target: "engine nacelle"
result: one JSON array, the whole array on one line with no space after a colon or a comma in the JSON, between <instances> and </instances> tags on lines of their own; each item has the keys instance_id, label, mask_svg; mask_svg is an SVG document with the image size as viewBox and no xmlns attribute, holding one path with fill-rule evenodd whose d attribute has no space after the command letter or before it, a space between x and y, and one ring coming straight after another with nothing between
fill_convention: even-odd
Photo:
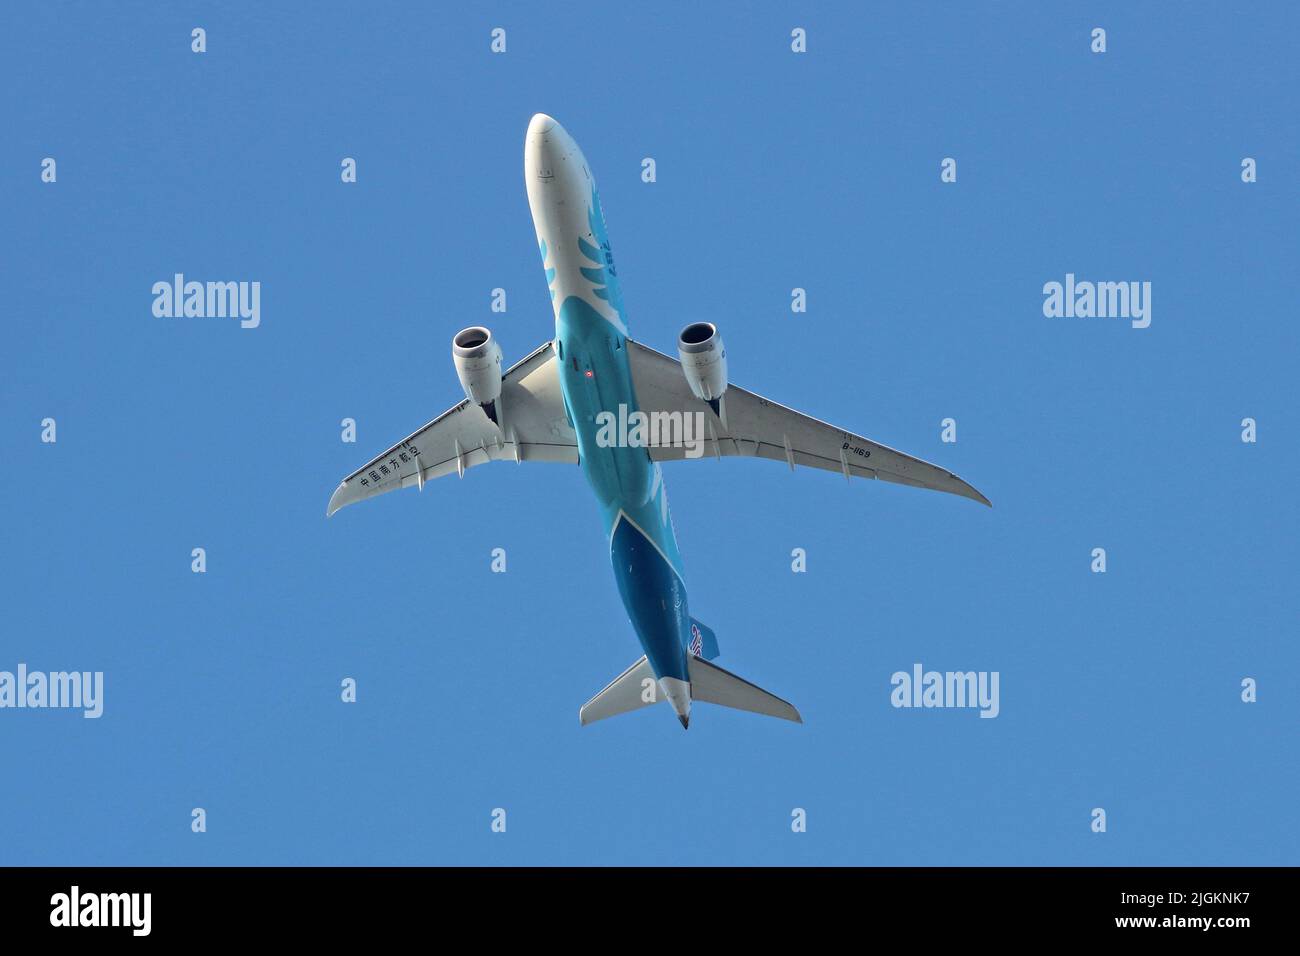
<instances>
[{"instance_id":1,"label":"engine nacelle","mask_svg":"<svg viewBox=\"0 0 1300 956\"><path fill-rule=\"evenodd\" d=\"M688 325L681 332L678 343L679 356L684 375L694 395L717 409L717 404L727 387L727 368L725 347L714 323L701 322Z\"/></svg>"},{"instance_id":2,"label":"engine nacelle","mask_svg":"<svg viewBox=\"0 0 1300 956\"><path fill-rule=\"evenodd\" d=\"M496 403L501 394L502 382L502 351L487 327L471 327L458 332L453 339L453 359L459 379L468 399L481 406L493 421L497 421Z\"/></svg>"}]
</instances>

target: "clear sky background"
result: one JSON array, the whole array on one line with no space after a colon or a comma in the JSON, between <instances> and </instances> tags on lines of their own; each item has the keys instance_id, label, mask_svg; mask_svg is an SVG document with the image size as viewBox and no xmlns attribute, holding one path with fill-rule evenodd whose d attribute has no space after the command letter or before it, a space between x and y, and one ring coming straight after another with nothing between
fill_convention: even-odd
<instances>
[{"instance_id":1,"label":"clear sky background","mask_svg":"<svg viewBox=\"0 0 1300 956\"><path fill-rule=\"evenodd\" d=\"M0 864L1299 864L1297 509L1297 16L1291 4L744 4L656 4L274 5L8 3L0 15L2 268L0 669L104 671L105 714L0 709ZM995 505L744 459L664 466L694 614L717 631L725 666L797 704L804 726L701 705L687 734L659 707L580 729L577 708L642 653L617 596L597 508L577 467L498 464L323 515L339 479L461 398L449 350L456 329L488 323L513 362L554 333L521 174L525 127L536 110L556 115L582 145L600 184L633 336L665 352L688 321L719 323L735 383L953 470ZM892 708L890 674L920 661L927 669L1000 671L1001 714ZM151 285L179 271L191 279L261 281L261 324L153 317ZM1082 279L1152 282L1152 323L1044 317L1042 286L1070 272ZM358 183L340 182L341 158L357 159ZM940 183L942 158L958 159L958 182ZM342 678L358 680L358 703L340 702ZM1106 54L1089 52L1094 26L1108 30ZM1258 183L1241 182L1242 157L1258 160ZM790 52L792 28L807 29L808 53ZM494 547L507 549L508 573L489 572ZM357 419L357 444L340 442L342 418ZM1240 701L1242 678L1258 680L1258 703ZM57 158L57 184L39 181L45 156ZM792 288L807 289L807 314L791 313ZM57 419L57 444L40 443L44 417ZM958 443L940 442L943 418L957 419ZM191 573L192 548L207 549L208 572ZM1089 572L1094 547L1107 549L1107 573ZM193 27L207 29L207 53L190 52ZM489 311L493 288L507 289L508 312ZM791 549L806 549L808 572L791 573ZM208 832L191 833L192 808L207 810ZM508 31L505 55L488 50L496 26ZM1107 810L1107 833L1090 831L1092 808ZM489 832L495 807L507 809L506 834ZM1240 441L1246 416L1258 420L1258 443ZM642 158L656 159L658 182L641 182ZM807 833L790 831L794 807L807 810Z\"/></svg>"}]
</instances>

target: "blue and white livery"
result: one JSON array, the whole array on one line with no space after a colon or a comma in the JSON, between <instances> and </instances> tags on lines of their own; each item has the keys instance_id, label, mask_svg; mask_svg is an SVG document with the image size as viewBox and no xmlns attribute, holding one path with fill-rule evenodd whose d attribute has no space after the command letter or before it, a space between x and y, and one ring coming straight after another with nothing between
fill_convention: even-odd
<instances>
[{"instance_id":1,"label":"blue and white livery","mask_svg":"<svg viewBox=\"0 0 1300 956\"><path fill-rule=\"evenodd\" d=\"M555 317L555 337L503 373L501 352L489 329L471 326L453 337L453 361L467 398L345 479L331 496L328 515L348 504L401 487L423 487L426 481L497 459L579 463L595 495L605 527L615 579L644 655L579 710L582 724L665 701L685 728L689 726L692 702L702 701L801 722L794 706L715 665L719 645L711 629L692 618L660 462L729 455L763 458L830 471L950 492L989 504L973 487L943 469L799 413L727 382L726 350L713 323L689 324L678 338L679 361L630 340L617 270L594 177L577 143L553 118L537 113L527 129L524 170L527 193ZM652 441L611 440L610 419L637 413L666 427ZM693 442L676 441L684 422Z\"/></svg>"}]
</instances>

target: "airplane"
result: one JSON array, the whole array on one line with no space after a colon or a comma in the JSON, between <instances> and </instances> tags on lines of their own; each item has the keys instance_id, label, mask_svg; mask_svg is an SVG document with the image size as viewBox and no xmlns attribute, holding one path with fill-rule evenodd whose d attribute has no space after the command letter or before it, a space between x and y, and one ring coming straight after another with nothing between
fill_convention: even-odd
<instances>
[{"instance_id":1,"label":"airplane","mask_svg":"<svg viewBox=\"0 0 1300 956\"><path fill-rule=\"evenodd\" d=\"M326 512L400 488L423 488L427 481L498 460L579 464L600 504L616 583L644 655L579 709L581 726L666 700L683 728L689 728L693 702L706 702L801 723L796 707L713 663L720 653L714 632L691 615L660 463L724 456L760 458L860 477L943 491L991 505L981 493L949 471L790 409L729 382L725 346L714 322L691 322L678 335L678 360L629 338L621 290L595 179L580 146L555 119L541 112L532 117L526 133L524 168L527 195L555 317L555 336L502 373L502 351L488 328L476 325L454 334L451 357L466 398L347 477L332 494ZM659 422L658 441L647 440L645 428L610 427L612 415L627 421L637 413ZM685 434L689 422L700 424L693 442Z\"/></svg>"}]
</instances>

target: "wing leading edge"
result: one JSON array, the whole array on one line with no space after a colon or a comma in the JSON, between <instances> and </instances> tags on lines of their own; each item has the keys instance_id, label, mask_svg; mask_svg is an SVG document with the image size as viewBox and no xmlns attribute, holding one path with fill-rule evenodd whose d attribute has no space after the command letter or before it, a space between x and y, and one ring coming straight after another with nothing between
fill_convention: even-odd
<instances>
[{"instance_id":1,"label":"wing leading edge","mask_svg":"<svg viewBox=\"0 0 1300 956\"><path fill-rule=\"evenodd\" d=\"M502 380L502 394L497 406L500 425L493 422L479 406L463 400L344 479L333 493L327 508L327 516L350 504L400 488L422 487L426 481L454 473L462 476L465 470L492 460L539 461L578 463L577 440L566 414L554 359L553 344L548 341L506 371Z\"/></svg>"},{"instance_id":2,"label":"wing leading edge","mask_svg":"<svg viewBox=\"0 0 1300 956\"><path fill-rule=\"evenodd\" d=\"M705 455L757 457L786 462L791 469L800 465L840 473L847 477L863 477L946 492L992 506L986 497L967 482L943 468L825 423L731 384L723 396L719 414L692 394L678 361L644 345L628 340L630 364L639 407L646 413L661 412L703 413L707 428L704 443ZM649 449L655 461L686 459L687 448L665 445Z\"/></svg>"}]
</instances>

